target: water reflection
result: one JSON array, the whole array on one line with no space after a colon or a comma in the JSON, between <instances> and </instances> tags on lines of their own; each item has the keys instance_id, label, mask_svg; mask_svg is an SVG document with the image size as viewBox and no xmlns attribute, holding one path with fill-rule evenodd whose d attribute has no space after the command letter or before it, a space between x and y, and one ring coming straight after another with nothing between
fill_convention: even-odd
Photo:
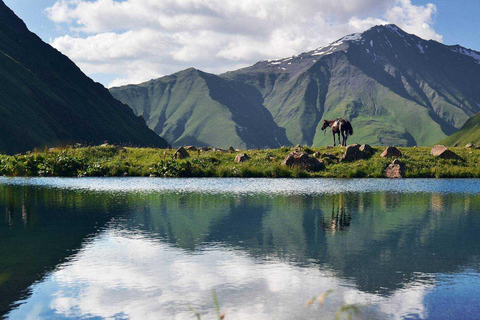
<instances>
[{"instance_id":1,"label":"water reflection","mask_svg":"<svg viewBox=\"0 0 480 320\"><path fill-rule=\"evenodd\" d=\"M0 187L0 210L5 207L5 219L0 224L0 311L13 319L33 318L83 318L88 317L146 319L193 317L188 305L207 317L214 315L211 289L216 289L224 312L231 318L334 318L335 313L344 303L361 305L360 318L441 318L444 303L464 319L475 318L480 310L480 304L473 298L480 293L478 274L480 227L479 219L480 197L475 194L435 193L349 192L334 194L285 194L245 193L155 192L143 193L72 190L13 185ZM322 307L316 304L306 308L305 301L330 289L335 290Z\"/></svg>"}]
</instances>

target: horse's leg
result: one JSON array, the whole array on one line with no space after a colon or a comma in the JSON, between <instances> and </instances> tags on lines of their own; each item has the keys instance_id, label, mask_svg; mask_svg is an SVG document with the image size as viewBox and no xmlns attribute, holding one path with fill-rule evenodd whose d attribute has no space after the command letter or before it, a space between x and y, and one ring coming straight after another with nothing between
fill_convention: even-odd
<instances>
[{"instance_id":1,"label":"horse's leg","mask_svg":"<svg viewBox=\"0 0 480 320\"><path fill-rule=\"evenodd\" d=\"M343 144L345 146L348 144L346 143L347 141L348 134L345 134L342 130Z\"/></svg>"},{"instance_id":2,"label":"horse's leg","mask_svg":"<svg viewBox=\"0 0 480 320\"><path fill-rule=\"evenodd\" d=\"M336 145L336 141L335 134L333 131L333 138L334 142L333 146L335 147Z\"/></svg>"}]
</instances>

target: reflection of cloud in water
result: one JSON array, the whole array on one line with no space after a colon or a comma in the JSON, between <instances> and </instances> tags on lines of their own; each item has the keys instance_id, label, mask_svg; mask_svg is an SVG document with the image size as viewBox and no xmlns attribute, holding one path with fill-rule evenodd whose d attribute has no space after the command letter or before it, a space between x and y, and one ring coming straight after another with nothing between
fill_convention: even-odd
<instances>
[{"instance_id":1,"label":"reflection of cloud in water","mask_svg":"<svg viewBox=\"0 0 480 320\"><path fill-rule=\"evenodd\" d=\"M293 266L276 260L256 260L242 252L223 247L216 247L190 253L146 237L108 230L85 246L71 261L61 266L42 282L33 286L33 294L9 315L13 319L40 318L73 318L90 316L108 318L152 319L169 318L174 315L179 318L192 318L188 308L189 303L207 318L214 316L211 289L216 288L222 309L231 319L314 318L332 317L344 301L350 304L362 304L362 318L399 318L411 314L423 317L423 297L431 287L429 283L414 284L387 297L362 292L356 289L353 283L336 278L330 271L319 270L318 266L304 267ZM320 294L329 289L336 290L321 309L317 305L307 308L304 303L313 296Z\"/></svg>"}]
</instances>

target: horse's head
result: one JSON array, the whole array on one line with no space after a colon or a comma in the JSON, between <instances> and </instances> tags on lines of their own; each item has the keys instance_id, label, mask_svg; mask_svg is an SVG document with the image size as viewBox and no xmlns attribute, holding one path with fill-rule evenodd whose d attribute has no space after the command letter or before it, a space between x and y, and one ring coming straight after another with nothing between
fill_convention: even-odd
<instances>
[{"instance_id":1,"label":"horse's head","mask_svg":"<svg viewBox=\"0 0 480 320\"><path fill-rule=\"evenodd\" d=\"M326 120L325 119L321 128L322 131L329 127L330 125L328 121Z\"/></svg>"}]
</instances>

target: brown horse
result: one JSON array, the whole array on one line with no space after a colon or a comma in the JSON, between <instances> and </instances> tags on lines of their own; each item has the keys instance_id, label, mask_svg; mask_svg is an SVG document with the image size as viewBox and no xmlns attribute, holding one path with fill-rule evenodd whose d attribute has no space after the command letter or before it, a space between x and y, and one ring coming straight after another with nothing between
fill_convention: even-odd
<instances>
[{"instance_id":1,"label":"brown horse","mask_svg":"<svg viewBox=\"0 0 480 320\"><path fill-rule=\"evenodd\" d=\"M336 146L336 139L335 135L338 134L338 140L340 145L340 134L342 137L341 145L346 146L347 139L349 135L353 135L353 128L350 122L346 120L341 118L338 118L334 120L324 120L324 122L321 128L322 131L327 130L325 129L329 127L331 128L334 140L334 146Z\"/></svg>"}]
</instances>

